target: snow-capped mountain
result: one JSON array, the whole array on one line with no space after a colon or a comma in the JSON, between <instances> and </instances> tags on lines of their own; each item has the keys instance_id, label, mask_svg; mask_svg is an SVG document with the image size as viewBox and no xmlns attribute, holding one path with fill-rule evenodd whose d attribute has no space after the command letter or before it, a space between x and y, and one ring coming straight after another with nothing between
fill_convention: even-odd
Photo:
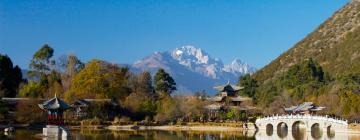
<instances>
[{"instance_id":1,"label":"snow-capped mountain","mask_svg":"<svg viewBox=\"0 0 360 140\"><path fill-rule=\"evenodd\" d=\"M199 48L196 48L192 46L183 46L185 47L177 48L171 52L172 57L176 60L177 60L179 64L181 64L185 66L191 70L202 74L208 77L210 77L214 79L219 79L222 71L221 68L224 66L222 62L218 59L211 58L207 53L203 51Z\"/></svg>"},{"instance_id":2,"label":"snow-capped mountain","mask_svg":"<svg viewBox=\"0 0 360 140\"><path fill-rule=\"evenodd\" d=\"M145 58L134 63L131 67L139 71L150 71L153 75L160 68L164 69L172 75L177 84L178 89L177 93L181 93L186 94L192 93L204 90L209 93L214 93L213 87L216 85L223 84L229 80L234 83L237 82L239 76L249 73L254 73L256 69L249 65L240 61L239 59L235 59L231 64L224 65L220 59L214 58L209 55L204 51L202 49L191 46L182 46L184 47L177 48L171 51L163 52L157 52Z\"/></svg>"},{"instance_id":3,"label":"snow-capped mountain","mask_svg":"<svg viewBox=\"0 0 360 140\"><path fill-rule=\"evenodd\" d=\"M243 63L240 59L237 58L235 59L229 64L225 65L223 69L222 70L226 72L232 73L236 75L240 75L249 73L251 74L255 72L256 70L256 69L252 67L248 64L247 63Z\"/></svg>"}]
</instances>

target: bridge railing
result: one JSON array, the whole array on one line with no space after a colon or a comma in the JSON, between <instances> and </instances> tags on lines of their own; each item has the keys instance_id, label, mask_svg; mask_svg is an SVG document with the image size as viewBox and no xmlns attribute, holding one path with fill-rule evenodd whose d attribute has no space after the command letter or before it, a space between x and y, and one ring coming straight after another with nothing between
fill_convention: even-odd
<instances>
[{"instance_id":1,"label":"bridge railing","mask_svg":"<svg viewBox=\"0 0 360 140\"><path fill-rule=\"evenodd\" d=\"M260 123L264 121L269 122L267 121L278 120L295 119L309 119L313 120L326 121L340 124L347 125L348 125L348 121L343 119L335 118L330 117L326 115L327 116L311 115L301 115L299 114L295 115L289 114L291 115L277 115L267 116L262 118L258 118L256 121L256 123Z\"/></svg>"}]
</instances>

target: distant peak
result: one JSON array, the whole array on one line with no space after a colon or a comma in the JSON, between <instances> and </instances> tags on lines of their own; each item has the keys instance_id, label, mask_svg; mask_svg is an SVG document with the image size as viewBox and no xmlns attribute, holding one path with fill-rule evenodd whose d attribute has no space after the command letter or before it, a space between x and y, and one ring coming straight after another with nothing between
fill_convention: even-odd
<instances>
[{"instance_id":1,"label":"distant peak","mask_svg":"<svg viewBox=\"0 0 360 140\"><path fill-rule=\"evenodd\" d=\"M180 47L182 48L186 49L184 48L189 49L197 49L197 48L191 45L187 45Z\"/></svg>"},{"instance_id":2,"label":"distant peak","mask_svg":"<svg viewBox=\"0 0 360 140\"><path fill-rule=\"evenodd\" d=\"M234 64L235 63L242 64L243 62L238 58L236 58L230 63Z\"/></svg>"},{"instance_id":3,"label":"distant peak","mask_svg":"<svg viewBox=\"0 0 360 140\"><path fill-rule=\"evenodd\" d=\"M224 66L223 70L227 72L244 73L253 73L255 70L256 69L250 66L246 63L242 62L240 59L236 58L231 62L231 63Z\"/></svg>"},{"instance_id":4,"label":"distant peak","mask_svg":"<svg viewBox=\"0 0 360 140\"><path fill-rule=\"evenodd\" d=\"M190 60L196 63L201 64L199 63L207 64L209 60L209 57L206 52L205 53L202 49L189 45L185 45L187 46L184 46L174 49L171 53L174 58L180 61L185 60L185 61ZM188 61L187 63L189 63Z\"/></svg>"},{"instance_id":5,"label":"distant peak","mask_svg":"<svg viewBox=\"0 0 360 140\"><path fill-rule=\"evenodd\" d=\"M199 54L204 55L207 53L203 52L201 48L197 48L193 46L189 45L185 45L187 46L183 46L179 48L176 48L175 50L176 52L181 54L184 53L188 54L189 55L195 55Z\"/></svg>"}]
</instances>

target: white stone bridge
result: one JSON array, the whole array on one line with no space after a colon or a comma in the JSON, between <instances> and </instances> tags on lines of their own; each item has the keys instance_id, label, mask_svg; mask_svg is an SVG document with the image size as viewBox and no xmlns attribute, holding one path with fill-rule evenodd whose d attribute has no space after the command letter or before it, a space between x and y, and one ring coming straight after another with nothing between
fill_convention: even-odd
<instances>
[{"instance_id":1,"label":"white stone bridge","mask_svg":"<svg viewBox=\"0 0 360 140\"><path fill-rule=\"evenodd\" d=\"M285 129L289 131L297 129L304 129L309 132L316 130L318 130L324 132L342 132L347 131L348 127L348 123L347 120L346 120L331 118L327 116L323 116L303 115L285 115L281 116L275 115L277 116L271 116L257 119L255 123L257 129L262 130L271 131L275 131L279 129Z\"/></svg>"}]
</instances>

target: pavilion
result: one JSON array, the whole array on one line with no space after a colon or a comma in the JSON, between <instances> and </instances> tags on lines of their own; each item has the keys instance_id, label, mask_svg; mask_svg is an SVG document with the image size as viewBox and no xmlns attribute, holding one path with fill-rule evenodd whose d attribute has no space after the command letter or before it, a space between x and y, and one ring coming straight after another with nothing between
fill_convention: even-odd
<instances>
[{"instance_id":1,"label":"pavilion","mask_svg":"<svg viewBox=\"0 0 360 140\"><path fill-rule=\"evenodd\" d=\"M288 108L284 108L284 111L289 114L314 114L319 111L323 110L325 107L318 106L316 105L312 102L305 102L301 104L296 106L292 106Z\"/></svg>"},{"instance_id":2,"label":"pavilion","mask_svg":"<svg viewBox=\"0 0 360 140\"><path fill-rule=\"evenodd\" d=\"M55 97L49 100L48 100L43 103L38 105L39 107L47 112L47 124L45 128L43 128L43 135L49 137L58 137L60 136L65 137L69 136L68 130L63 127L64 123L63 116L64 111L71 108L71 106L66 103L62 100L57 97L55 93Z\"/></svg>"},{"instance_id":3,"label":"pavilion","mask_svg":"<svg viewBox=\"0 0 360 140\"><path fill-rule=\"evenodd\" d=\"M241 112L247 111L256 108L254 107L242 105L242 102L248 101L252 101L252 99L248 97L245 97L237 95L238 91L242 90L245 87L243 87L232 85L231 85L229 81L227 84L220 86L213 87L220 93L218 95L213 97L207 98L207 100L211 102L211 104L204 107L208 110L210 118L214 118L216 117L218 112L221 111L228 111L232 109L235 109Z\"/></svg>"}]
</instances>

